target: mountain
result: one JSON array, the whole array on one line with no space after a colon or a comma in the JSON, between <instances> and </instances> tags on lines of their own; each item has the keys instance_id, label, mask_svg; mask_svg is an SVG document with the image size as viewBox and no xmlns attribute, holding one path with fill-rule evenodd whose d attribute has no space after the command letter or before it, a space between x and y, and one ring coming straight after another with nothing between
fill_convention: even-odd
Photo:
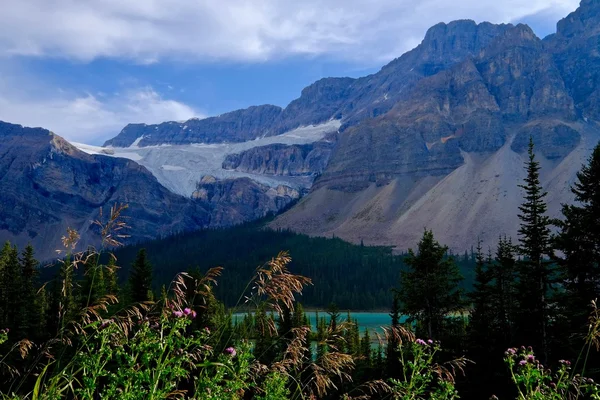
<instances>
[{"instance_id":1,"label":"mountain","mask_svg":"<svg viewBox=\"0 0 600 400\"><path fill-rule=\"evenodd\" d=\"M99 244L99 229L91 222L98 219L101 208L106 216L112 205L126 203L130 207L124 212L132 242L163 236L172 233L197 229L202 227L235 224L258 218L287 206L298 195L281 188L279 192L248 182L238 182L228 199L193 199L175 194L164 187L146 168L131 160L103 155L91 155L79 150L59 136L40 128L31 128L0 122L0 187L0 241L10 240L21 247L29 243L33 244L40 259L51 258L57 249L62 249L61 237L69 226L80 232L82 245ZM252 199L248 204L233 200L234 194L245 200ZM249 207L253 209L251 213L247 211Z\"/></svg>"},{"instance_id":2,"label":"mountain","mask_svg":"<svg viewBox=\"0 0 600 400\"><path fill-rule=\"evenodd\" d=\"M440 23L429 29L422 43L414 49L389 63L376 73L359 79L345 78L324 78L303 89L299 98L293 101L284 109L270 105L256 106L201 120L193 119L183 122L167 122L157 125L129 124L114 138L106 142L104 146L128 147L135 143L140 147L164 144L173 144L241 142L265 136L278 135L302 126L316 125L332 120L340 120L344 127L354 125L363 120L380 115L390 110L397 101L405 96L411 86L424 77L430 76L468 57L476 54L496 37L512 26L510 25L478 24L470 20L460 20L448 24Z\"/></svg>"},{"instance_id":3,"label":"mountain","mask_svg":"<svg viewBox=\"0 0 600 400\"><path fill-rule=\"evenodd\" d=\"M415 244L425 228L432 228L438 239L460 252L482 240L484 246L494 246L499 234L517 237L518 207L523 198L518 185L524 177L525 150L530 136L535 141L551 216L559 216L560 204L573 201L568 188L600 137L600 0L583 0L578 9L557 23L557 32L542 40L526 25L479 23L463 20L433 25L418 46L383 67L379 72L362 78L324 78L305 88L299 97L284 108L268 105L256 106L209 118L149 125L131 123L101 148L78 144L74 148L46 130L25 140L27 129L3 124L11 146L2 149L2 183L10 189L0 195L3 206L2 236L27 241L74 220L83 231L98 208L116 200L132 200L134 215L139 216L141 237L201 226L221 226L239 223L287 208L270 226L371 244L394 245L403 250ZM17 200L22 186L30 201ZM31 166L40 164L43 175ZM27 172L19 178L19 167ZM297 204L289 206L307 192Z\"/></svg>"},{"instance_id":4,"label":"mountain","mask_svg":"<svg viewBox=\"0 0 600 400\"><path fill-rule=\"evenodd\" d=\"M549 214L559 216L560 204L573 201L568 187L600 138L598 107L600 1L584 0L578 10L559 22L556 35L541 41L526 25L506 26L474 54L466 57L460 62L414 83L387 113L348 128L341 135L327 167L312 188L310 194L271 224L277 228L289 228L314 235L334 235L350 241L372 244L392 244L404 249L416 243L424 228L432 228L439 240L462 252L482 239L484 246L494 246L499 234L517 237L519 205L522 199L518 185L524 177L525 150L529 136L533 137L542 165L542 183L548 192Z\"/></svg>"}]
</instances>

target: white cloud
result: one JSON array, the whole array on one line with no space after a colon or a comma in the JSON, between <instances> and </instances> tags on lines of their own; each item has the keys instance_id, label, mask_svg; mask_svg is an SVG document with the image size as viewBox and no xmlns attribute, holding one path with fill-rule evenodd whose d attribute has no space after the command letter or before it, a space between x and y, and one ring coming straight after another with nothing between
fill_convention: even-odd
<instances>
[{"instance_id":1,"label":"white cloud","mask_svg":"<svg viewBox=\"0 0 600 400\"><path fill-rule=\"evenodd\" d=\"M152 63L166 58L197 62L220 60L237 61L261 61L298 54L330 56L337 59L356 60L366 63L377 63L402 53L420 41L427 28L437 22L465 18L495 22L511 22L533 14L564 15L577 7L578 0L350 0L114 0L4 0L0 17L0 56L20 55L44 57L62 57L86 61L100 57L130 59L140 63Z\"/></svg>"},{"instance_id":2,"label":"white cloud","mask_svg":"<svg viewBox=\"0 0 600 400\"><path fill-rule=\"evenodd\" d=\"M40 126L51 130L69 140L93 144L99 144L108 138L113 137L127 124L133 122L156 123L172 120L184 120L194 117L204 116L185 104L172 100L164 99L150 87L128 90L122 94L110 96L95 96L91 94L79 95L63 92L56 96L48 96L40 97L39 93L30 93L26 95L9 96L8 93L18 93L14 90L8 90L0 85L0 112L0 120L31 126Z\"/></svg>"}]
</instances>

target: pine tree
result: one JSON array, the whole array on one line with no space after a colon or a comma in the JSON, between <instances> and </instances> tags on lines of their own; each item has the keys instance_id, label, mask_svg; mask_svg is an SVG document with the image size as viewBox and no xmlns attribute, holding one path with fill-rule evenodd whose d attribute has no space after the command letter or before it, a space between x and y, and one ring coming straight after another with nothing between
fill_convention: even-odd
<instances>
[{"instance_id":1,"label":"pine tree","mask_svg":"<svg viewBox=\"0 0 600 400\"><path fill-rule=\"evenodd\" d=\"M426 230L418 246L418 251L416 255L411 248L405 262L409 269L401 272L400 288L397 292L399 297L401 313L409 317L409 322L414 321L418 322L418 333L433 339L440 339L444 332L446 318L450 313L461 310L463 306L462 293L459 287L462 277L453 259L446 257L448 247L440 245L434 238L432 231Z\"/></svg>"},{"instance_id":2,"label":"pine tree","mask_svg":"<svg viewBox=\"0 0 600 400\"><path fill-rule=\"evenodd\" d=\"M105 279L104 274L104 269L102 265L99 265L99 255L91 253L93 254L89 254L84 265L84 273L83 282L81 283L80 298L80 306L83 308L93 305L101 298L106 295Z\"/></svg>"},{"instance_id":3,"label":"pine tree","mask_svg":"<svg viewBox=\"0 0 600 400\"><path fill-rule=\"evenodd\" d=\"M21 304L21 314L19 330L23 336L33 339L37 338L41 332L40 320L43 319L42 314L43 309L37 294L38 261L34 258L34 250L32 246L28 245L23 252L20 260L21 270L21 292L20 296Z\"/></svg>"},{"instance_id":4,"label":"pine tree","mask_svg":"<svg viewBox=\"0 0 600 400\"><path fill-rule=\"evenodd\" d=\"M400 299L398 293L394 293L392 308L390 314L391 320L391 324L387 342L385 358L386 362L386 374L388 377L399 378L401 371L400 355L399 346L399 336L396 334L397 330L400 326Z\"/></svg>"},{"instance_id":5,"label":"pine tree","mask_svg":"<svg viewBox=\"0 0 600 400\"><path fill-rule=\"evenodd\" d=\"M74 266L69 255L62 263L59 274L60 276L60 281L56 287L58 291L55 295L58 302L58 309L59 313L58 318L58 329L64 328L68 322L74 320L77 312L77 307L75 295Z\"/></svg>"},{"instance_id":6,"label":"pine tree","mask_svg":"<svg viewBox=\"0 0 600 400\"><path fill-rule=\"evenodd\" d=\"M491 348L492 336L495 331L497 303L497 299L493 284L493 272L490 268L490 265L484 258L481 247L481 242L479 242L477 248L476 254L475 279L472 292L467 295L471 302L472 308L470 315L468 331L470 350L472 357L486 359L490 357L487 353Z\"/></svg>"},{"instance_id":7,"label":"pine tree","mask_svg":"<svg viewBox=\"0 0 600 400\"><path fill-rule=\"evenodd\" d=\"M562 212L564 220L555 222L560 230L555 240L556 249L563 253L563 257L559 261L562 283L565 290L560 302L563 306L563 313L568 320L568 336L573 338L572 333L585 331L586 327L590 301L600 297L600 142L595 148L587 163L577 174L577 180L571 189L577 203L570 205L563 205Z\"/></svg>"},{"instance_id":8,"label":"pine tree","mask_svg":"<svg viewBox=\"0 0 600 400\"><path fill-rule=\"evenodd\" d=\"M548 307L549 281L551 272L550 265L544 258L551 256L549 218L546 214L547 207L544 199L547 193L543 191L539 178L540 165L535 159L533 139L530 138L526 168L527 174L524 184L518 186L525 191L523 204L519 208L520 212L519 217L521 221L519 232L519 251L524 258L519 267L519 316L518 327L520 338L523 344L532 345L546 360L548 351L547 344Z\"/></svg>"},{"instance_id":9,"label":"pine tree","mask_svg":"<svg viewBox=\"0 0 600 400\"><path fill-rule=\"evenodd\" d=\"M104 277L105 282L104 283L106 294L117 295L119 291L119 286L117 280L117 271L118 267L116 265L116 258L111 254L109 254L109 259L107 264L105 268Z\"/></svg>"},{"instance_id":10,"label":"pine tree","mask_svg":"<svg viewBox=\"0 0 600 400\"><path fill-rule=\"evenodd\" d=\"M13 338L24 339L26 333L20 329L23 324L22 320L24 316L21 309L23 304L21 299L22 273L19 258L18 248L7 243L4 248L1 256L4 262L2 285L4 301L4 305L3 326L14 332Z\"/></svg>"},{"instance_id":11,"label":"pine tree","mask_svg":"<svg viewBox=\"0 0 600 400\"><path fill-rule=\"evenodd\" d=\"M130 294L130 298L131 302L135 303L149 301L153 299L152 288L152 267L147 258L146 249L142 248L138 252L136 259L132 266L129 280Z\"/></svg>"},{"instance_id":12,"label":"pine tree","mask_svg":"<svg viewBox=\"0 0 600 400\"><path fill-rule=\"evenodd\" d=\"M510 238L500 237L495 257L495 261L492 265L492 271L495 281L495 289L497 300L497 307L498 330L501 338L501 342L500 346L504 349L514 344L515 318L515 314L518 308L515 303L516 291L516 262L515 255L516 249Z\"/></svg>"}]
</instances>

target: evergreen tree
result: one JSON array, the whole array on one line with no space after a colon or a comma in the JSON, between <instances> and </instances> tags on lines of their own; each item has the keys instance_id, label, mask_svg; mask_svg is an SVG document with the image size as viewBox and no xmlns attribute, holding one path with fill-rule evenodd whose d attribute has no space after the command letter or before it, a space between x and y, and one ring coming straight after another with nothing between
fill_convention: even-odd
<instances>
[{"instance_id":1,"label":"evergreen tree","mask_svg":"<svg viewBox=\"0 0 600 400\"><path fill-rule=\"evenodd\" d=\"M503 350L509 346L514 344L515 322L515 314L518 308L515 303L516 291L516 262L515 255L516 249L510 238L500 237L495 257L495 263L491 265L495 282L495 289L497 300L497 305L496 303L498 331L501 338L501 344L499 345Z\"/></svg>"},{"instance_id":2,"label":"evergreen tree","mask_svg":"<svg viewBox=\"0 0 600 400\"><path fill-rule=\"evenodd\" d=\"M570 205L563 205L562 210L564 220L556 222L560 230L555 240L556 249L563 253L563 258L559 260L561 279L565 291L560 302L563 306L563 313L568 320L568 336L572 338L574 333L585 331L586 327L590 301L600 297L600 142L595 148L587 163L577 174L577 180L571 189L577 203Z\"/></svg>"},{"instance_id":3,"label":"evergreen tree","mask_svg":"<svg viewBox=\"0 0 600 400\"><path fill-rule=\"evenodd\" d=\"M16 246L11 246L8 242L4 247L0 256L4 264L3 269L2 284L4 305L3 326L14 332L14 337L20 339L25 338L26 333L21 328L23 324L23 316L21 308L23 304L21 298L22 274L18 250Z\"/></svg>"},{"instance_id":4,"label":"evergreen tree","mask_svg":"<svg viewBox=\"0 0 600 400\"><path fill-rule=\"evenodd\" d=\"M392 308L390 313L391 323L386 349L386 376L396 378L400 377L401 371L399 344L400 346L398 334L396 334L397 330L400 326L400 299L398 293L394 293Z\"/></svg>"},{"instance_id":5,"label":"evergreen tree","mask_svg":"<svg viewBox=\"0 0 600 400\"><path fill-rule=\"evenodd\" d=\"M446 257L447 247L441 245L434 239L432 231L426 230L418 246L418 251L416 255L411 248L405 262L409 269L401 272L400 288L397 292L400 300L400 311L409 317L409 321L417 321L419 334L423 334L430 338L440 339L444 332L446 319L449 314L463 309L463 303L461 291L459 287L462 277L453 259Z\"/></svg>"},{"instance_id":6,"label":"evergreen tree","mask_svg":"<svg viewBox=\"0 0 600 400\"><path fill-rule=\"evenodd\" d=\"M69 255L63 262L60 269L60 281L56 287L58 291L55 295L58 302L58 329L64 328L68 322L74 320L77 312L77 307L75 295L74 267Z\"/></svg>"},{"instance_id":7,"label":"evergreen tree","mask_svg":"<svg viewBox=\"0 0 600 400\"><path fill-rule=\"evenodd\" d=\"M272 317L266 313L264 306L259 306L255 315L255 324L256 340L254 350L254 355L257 360L263 364L270 365L277 357L276 338L271 328L273 326L274 322Z\"/></svg>"},{"instance_id":8,"label":"evergreen tree","mask_svg":"<svg viewBox=\"0 0 600 400\"><path fill-rule=\"evenodd\" d=\"M39 320L43 320L43 308L42 299L38 297L37 290L38 262L34 256L34 250L32 246L28 245L23 252L20 260L21 270L21 293L19 297L21 302L21 314L19 332L24 336L35 340L42 332Z\"/></svg>"},{"instance_id":9,"label":"evergreen tree","mask_svg":"<svg viewBox=\"0 0 600 400\"><path fill-rule=\"evenodd\" d=\"M119 291L119 286L117 280L117 271L118 267L116 265L116 258L111 254L109 254L109 259L105 268L105 272L103 274L105 282L104 283L105 290L107 294L117 295Z\"/></svg>"},{"instance_id":10,"label":"evergreen tree","mask_svg":"<svg viewBox=\"0 0 600 400\"><path fill-rule=\"evenodd\" d=\"M468 377L470 381L469 390L476 398L488 398L494 393L490 387L489 382L493 379L496 369L491 367L498 367L497 362L502 360L502 352L505 348L498 352L496 336L499 335L498 328L498 299L494 278L494 268L490 260L485 259L479 241L475 255L475 280L472 292L467 295L471 303L471 309L467 333L467 341L469 358L476 364L469 366Z\"/></svg>"},{"instance_id":11,"label":"evergreen tree","mask_svg":"<svg viewBox=\"0 0 600 400\"><path fill-rule=\"evenodd\" d=\"M130 298L131 302L135 303L149 301L153 299L152 288L152 267L147 258L146 249L142 248L138 252L136 259L132 266L129 280Z\"/></svg>"},{"instance_id":12,"label":"evergreen tree","mask_svg":"<svg viewBox=\"0 0 600 400\"><path fill-rule=\"evenodd\" d=\"M475 280L472 292L467 295L471 303L471 310L468 331L470 352L472 357L485 360L490 358L488 352L492 347L493 340L492 336L495 332L497 304L497 299L493 282L493 272L490 267L490 264L485 261L481 247L481 242L479 242L477 247L475 273Z\"/></svg>"},{"instance_id":13,"label":"evergreen tree","mask_svg":"<svg viewBox=\"0 0 600 400\"><path fill-rule=\"evenodd\" d=\"M533 346L546 360L548 351L547 345L548 323L548 299L551 270L550 265L544 258L551 256L550 239L550 221L546 213L547 206L544 199L547 193L543 191L539 178L540 165L535 159L533 139L530 138L526 168L527 174L524 184L518 186L525 191L524 201L520 207L519 251L524 257L519 266L519 316L518 325L519 337L522 343Z\"/></svg>"},{"instance_id":14,"label":"evergreen tree","mask_svg":"<svg viewBox=\"0 0 600 400\"><path fill-rule=\"evenodd\" d=\"M80 306L84 308L94 304L101 298L106 295L106 290L104 273L104 269L102 265L99 265L99 255L91 253L93 254L89 254L84 265L84 271L83 282L81 283L80 298Z\"/></svg>"}]
</instances>

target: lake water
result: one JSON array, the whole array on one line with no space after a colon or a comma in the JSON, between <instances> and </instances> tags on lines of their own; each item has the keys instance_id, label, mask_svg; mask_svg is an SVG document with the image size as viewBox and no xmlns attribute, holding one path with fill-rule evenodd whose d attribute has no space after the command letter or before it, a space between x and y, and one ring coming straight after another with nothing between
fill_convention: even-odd
<instances>
[{"instance_id":1,"label":"lake water","mask_svg":"<svg viewBox=\"0 0 600 400\"><path fill-rule=\"evenodd\" d=\"M361 334L368 328L371 333L376 332L380 334L384 334L382 328L391 325L391 318L389 314L384 312L351 312L350 315L353 320L357 320ZM306 313L314 332L316 329L316 320L317 312L311 311ZM318 311L319 318L325 318L328 322L331 317L324 311ZM339 322L347 321L347 312L340 312ZM241 321L245 314L243 313L234 314L234 324L236 320Z\"/></svg>"}]
</instances>

